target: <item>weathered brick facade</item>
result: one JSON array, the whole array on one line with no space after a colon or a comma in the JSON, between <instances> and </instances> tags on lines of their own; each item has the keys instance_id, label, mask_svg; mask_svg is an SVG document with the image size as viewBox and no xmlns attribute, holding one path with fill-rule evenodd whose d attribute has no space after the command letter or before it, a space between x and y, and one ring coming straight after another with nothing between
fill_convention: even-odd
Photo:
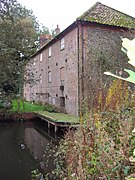
<instances>
[{"instance_id":1,"label":"weathered brick facade","mask_svg":"<svg viewBox=\"0 0 135 180\"><path fill-rule=\"evenodd\" d=\"M44 103L46 102L52 104L56 106L64 109L67 113L76 114L77 114L78 108L78 60L77 55L78 57L77 50L77 30L75 27L74 29L64 36L64 41L65 45L64 49L61 50L60 46L61 40L61 38L57 40L56 41L56 42L44 49L39 53L34 55L30 60L29 65L30 63L30 68L32 71L37 82L30 88L27 84L24 88L24 97L29 101L39 101ZM49 58L49 49L51 46L51 55ZM40 61L40 54L42 54L42 61ZM49 83L49 76L52 76L50 77L51 79Z\"/></svg>"},{"instance_id":2,"label":"weathered brick facade","mask_svg":"<svg viewBox=\"0 0 135 180\"><path fill-rule=\"evenodd\" d=\"M24 97L29 101L39 101L43 103L47 102L63 109L66 113L77 115L82 107L82 103L84 99L87 99L87 104L91 107L93 103L95 97L100 88L105 87L109 83L110 79L103 74L104 71L109 70L119 73L121 67L127 66L127 62L128 60L125 54L121 50L121 37L128 37L132 39L134 36L133 32L127 28L108 25L103 24L99 23L82 20L77 20L43 47L31 57L26 69L30 69L33 74L34 79L37 80L35 84L32 83L31 85L27 84L24 87Z\"/></svg>"},{"instance_id":3,"label":"weathered brick facade","mask_svg":"<svg viewBox=\"0 0 135 180\"><path fill-rule=\"evenodd\" d=\"M101 89L106 89L112 80L113 78L109 77L105 75L104 74L105 71L109 71L119 75L120 72L123 76L125 75L123 69L127 68L131 69L132 68L128 63L128 59L126 55L126 54L121 51L122 41L121 37L127 37L131 39L135 37L135 33L134 33L127 29L115 27L105 26L99 26L95 24L89 26L87 25L84 29L84 49L85 49L83 53L84 61L84 75L83 73L84 80L83 78L84 84L84 92L82 92L89 106L89 108L92 107L96 96Z\"/></svg>"}]
</instances>

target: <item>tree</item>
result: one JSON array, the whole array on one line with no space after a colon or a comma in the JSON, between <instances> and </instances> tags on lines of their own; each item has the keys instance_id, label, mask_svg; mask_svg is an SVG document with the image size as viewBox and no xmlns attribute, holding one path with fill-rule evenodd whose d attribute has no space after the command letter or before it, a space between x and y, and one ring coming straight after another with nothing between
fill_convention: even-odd
<instances>
[{"instance_id":1,"label":"tree","mask_svg":"<svg viewBox=\"0 0 135 180\"><path fill-rule=\"evenodd\" d=\"M41 27L39 33L40 34L50 34L49 28L45 27L42 23L41 25Z\"/></svg>"},{"instance_id":2,"label":"tree","mask_svg":"<svg viewBox=\"0 0 135 180\"><path fill-rule=\"evenodd\" d=\"M37 48L37 43L36 45L38 35L39 27L39 25L36 18L33 14L32 10L29 10L24 7L15 0L0 0L0 30L1 28L0 37L0 92L1 96L14 95L20 93L21 85L23 84L22 79L23 81L23 73L24 67L27 61L28 61L28 57L33 54L36 50Z\"/></svg>"}]
</instances>

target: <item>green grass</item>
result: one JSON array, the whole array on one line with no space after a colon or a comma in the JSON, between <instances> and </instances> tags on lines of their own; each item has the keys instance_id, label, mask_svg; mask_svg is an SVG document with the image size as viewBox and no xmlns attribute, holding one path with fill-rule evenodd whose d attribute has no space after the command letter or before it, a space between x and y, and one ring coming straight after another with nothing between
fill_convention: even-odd
<instances>
[{"instance_id":1,"label":"green grass","mask_svg":"<svg viewBox=\"0 0 135 180\"><path fill-rule=\"evenodd\" d=\"M79 117L67 114L61 113L56 113L44 111L39 111L38 114L51 118L53 121L60 122L66 122L75 123L79 123Z\"/></svg>"},{"instance_id":2,"label":"green grass","mask_svg":"<svg viewBox=\"0 0 135 180\"><path fill-rule=\"evenodd\" d=\"M13 106L11 111L14 112L36 112L41 115L48 117L54 121L57 122L66 122L75 123L79 123L79 117L67 114L61 113L52 112L54 111L54 110L52 106L50 105L45 105L33 104L29 102L24 101L24 106L23 103L20 99L19 104L20 102L20 107L18 110L18 102L17 100L13 100L12 102L12 106Z\"/></svg>"},{"instance_id":3,"label":"green grass","mask_svg":"<svg viewBox=\"0 0 135 180\"><path fill-rule=\"evenodd\" d=\"M18 111L21 112L33 112L38 111L42 111L46 108L42 105L33 104L29 102L26 102L25 100L24 105L23 107L23 102L21 101L19 101L20 105L20 107L18 110L18 105L17 100L13 100L12 103L12 107L13 105L12 110L14 112Z\"/></svg>"}]
</instances>

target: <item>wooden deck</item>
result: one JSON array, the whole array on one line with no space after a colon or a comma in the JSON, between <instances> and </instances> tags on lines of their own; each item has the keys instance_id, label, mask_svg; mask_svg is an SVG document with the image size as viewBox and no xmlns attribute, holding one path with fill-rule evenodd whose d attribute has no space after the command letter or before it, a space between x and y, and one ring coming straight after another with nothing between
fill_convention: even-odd
<instances>
[{"instance_id":1,"label":"wooden deck","mask_svg":"<svg viewBox=\"0 0 135 180\"><path fill-rule=\"evenodd\" d=\"M45 111L37 111L39 112L35 112L27 113L29 112L21 113L16 112L8 113L0 113L0 122L21 122L37 120L37 117L46 123L45 127L46 125L48 132L48 134L51 134L52 131L57 137L57 133L58 129L64 131L64 128L68 129L69 128L75 128L79 127L80 123L79 122L79 117L74 116L62 113L52 113Z\"/></svg>"},{"instance_id":2,"label":"wooden deck","mask_svg":"<svg viewBox=\"0 0 135 180\"><path fill-rule=\"evenodd\" d=\"M48 124L48 128L49 130L51 125L54 126L54 132L56 133L59 127L64 128L74 127L78 127L79 125L79 120L78 118L76 122L74 122L69 119L69 120L67 119L66 121L61 119L55 118L51 116L51 112L49 115L49 116L45 114L43 114L39 112L35 112L34 114L39 118L46 122ZM55 113L52 114L55 115Z\"/></svg>"}]
</instances>

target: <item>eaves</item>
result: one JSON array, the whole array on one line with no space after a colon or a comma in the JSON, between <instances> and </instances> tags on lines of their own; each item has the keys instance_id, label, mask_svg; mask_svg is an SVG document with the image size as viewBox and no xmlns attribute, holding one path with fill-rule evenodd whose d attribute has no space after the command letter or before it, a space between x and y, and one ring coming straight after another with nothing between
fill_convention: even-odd
<instances>
[{"instance_id":1,"label":"eaves","mask_svg":"<svg viewBox=\"0 0 135 180\"><path fill-rule=\"evenodd\" d=\"M102 24L97 22L93 22L85 20L81 20L79 19L74 22L63 31L50 41L46 44L43 46L37 51L32 55L31 55L29 59L34 57L41 53L42 52L53 44L61 39L67 34L72 31L72 30L80 25L83 26L101 27L115 29L122 31L120 30L127 30L125 31L131 30L135 30L135 29L131 28L130 29L128 28L117 26L110 25L106 24Z\"/></svg>"},{"instance_id":2,"label":"eaves","mask_svg":"<svg viewBox=\"0 0 135 180\"><path fill-rule=\"evenodd\" d=\"M77 24L77 21L74 22L63 31L51 40L46 44L43 46L37 51L32 55L29 57L32 58L36 56L42 52L56 42L61 39L67 34L75 28L76 28Z\"/></svg>"}]
</instances>

